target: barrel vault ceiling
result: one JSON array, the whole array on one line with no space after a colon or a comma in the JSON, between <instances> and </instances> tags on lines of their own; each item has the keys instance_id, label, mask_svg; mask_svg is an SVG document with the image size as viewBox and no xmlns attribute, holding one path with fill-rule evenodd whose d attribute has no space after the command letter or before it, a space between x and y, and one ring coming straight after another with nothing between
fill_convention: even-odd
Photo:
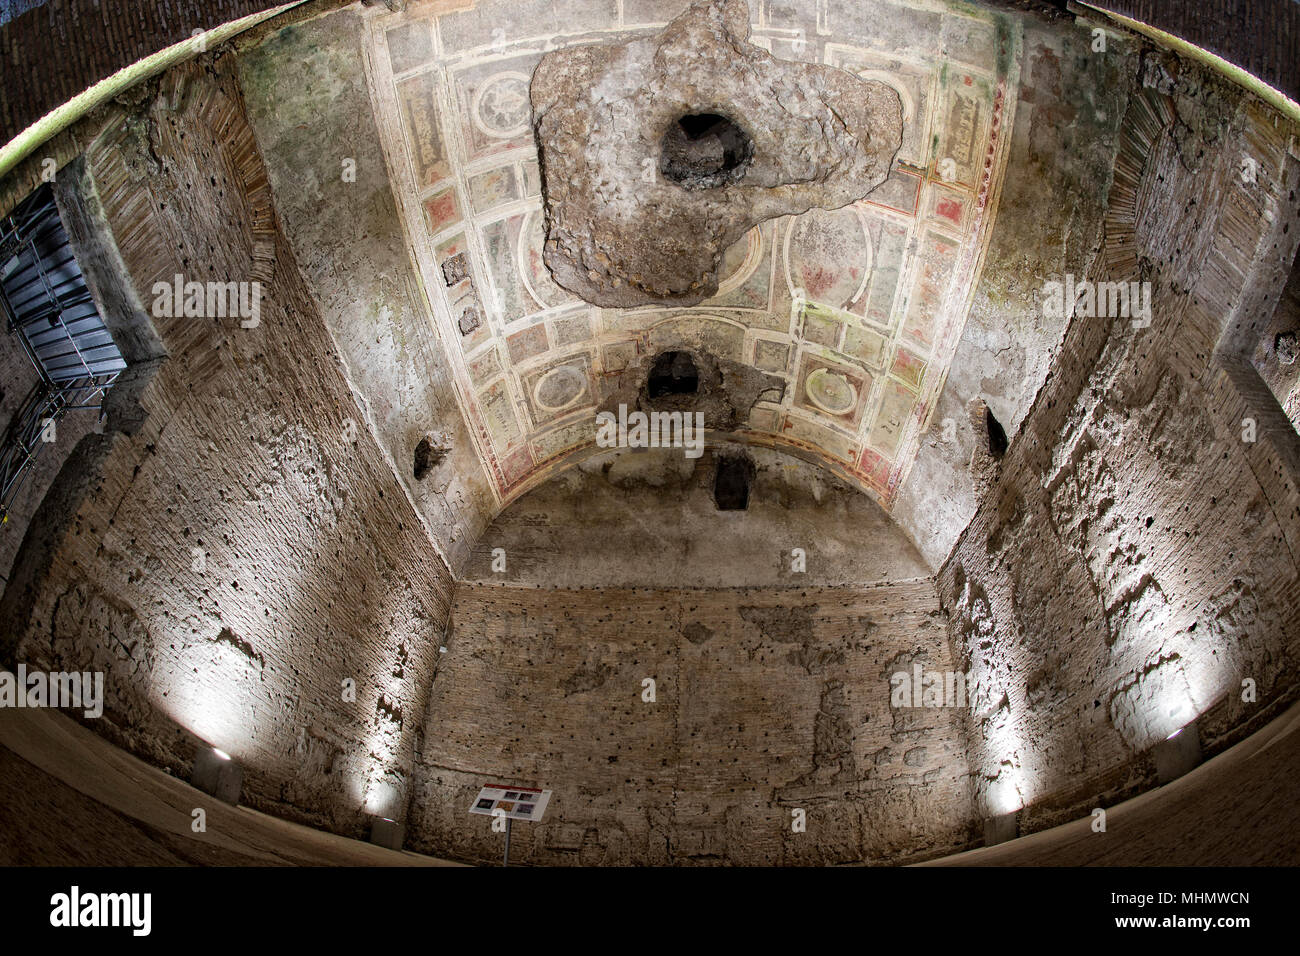
<instances>
[{"instance_id":1,"label":"barrel vault ceiling","mask_svg":"<svg viewBox=\"0 0 1300 956\"><path fill-rule=\"evenodd\" d=\"M528 84L543 53L565 45L603 41L656 30L684 8L685 0L516 0L508 4L412 3L403 14L377 14L368 18L367 65L372 101L412 256L424 286L429 316L449 354L462 411L500 505L595 450L594 412L620 372L669 347L684 346L754 366L787 382L781 401L758 401L738 437L819 461L890 507L917 454L960 338L992 229L1014 114L1021 44L1007 20L962 5L926 0L897 4L876 0L816 0L788 5L750 0L754 42L782 58L824 62L892 85L904 103L904 142L887 183L853 206L764 222L726 253L719 295L692 308L593 308L555 285L542 262L541 180L530 121Z\"/></svg>"}]
</instances>

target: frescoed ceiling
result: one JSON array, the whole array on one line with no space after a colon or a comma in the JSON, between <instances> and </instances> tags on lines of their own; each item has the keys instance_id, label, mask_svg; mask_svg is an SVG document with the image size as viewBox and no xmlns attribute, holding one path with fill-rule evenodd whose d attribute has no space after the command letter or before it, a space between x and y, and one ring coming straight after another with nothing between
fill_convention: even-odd
<instances>
[{"instance_id":1,"label":"frescoed ceiling","mask_svg":"<svg viewBox=\"0 0 1300 956\"><path fill-rule=\"evenodd\" d=\"M1021 39L999 17L957 3L814 0L790 6L752 0L753 41L779 57L828 63L893 86L904 105L904 141L889 180L863 201L835 211L819 210L762 223L726 253L719 294L695 307L594 308L555 285L542 261L541 177L530 122L528 83L546 50L655 31L684 8L685 0L510 0L448 9L448 3L412 3L405 13L370 17L367 66L374 108L407 235L433 318L454 370L458 397L498 500L509 501L595 448L594 411L620 372L668 348L696 348L784 377L783 399L757 402L740 437L816 459L873 494L888 509L909 472L957 347L990 234L1015 110Z\"/></svg>"}]
</instances>

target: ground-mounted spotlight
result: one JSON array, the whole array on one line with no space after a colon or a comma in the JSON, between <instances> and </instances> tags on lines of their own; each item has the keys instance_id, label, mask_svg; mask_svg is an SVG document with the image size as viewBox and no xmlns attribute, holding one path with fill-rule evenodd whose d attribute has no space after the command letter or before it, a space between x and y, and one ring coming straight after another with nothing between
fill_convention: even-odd
<instances>
[{"instance_id":1,"label":"ground-mounted spotlight","mask_svg":"<svg viewBox=\"0 0 1300 956\"><path fill-rule=\"evenodd\" d=\"M1015 839L1019 836L1019 810L986 819L984 823L984 840L985 846L992 846Z\"/></svg>"},{"instance_id":2,"label":"ground-mounted spotlight","mask_svg":"<svg viewBox=\"0 0 1300 956\"><path fill-rule=\"evenodd\" d=\"M1197 724L1195 720L1176 730L1152 749L1152 755L1155 763L1158 781L1162 785L1180 777L1192 770L1202 762L1202 755Z\"/></svg>"},{"instance_id":3,"label":"ground-mounted spotlight","mask_svg":"<svg viewBox=\"0 0 1300 956\"><path fill-rule=\"evenodd\" d=\"M241 766L226 753L218 748L207 746L200 749L196 755L192 769L191 782L194 787L226 803L237 806L241 797L243 771Z\"/></svg>"},{"instance_id":4,"label":"ground-mounted spotlight","mask_svg":"<svg viewBox=\"0 0 1300 956\"><path fill-rule=\"evenodd\" d=\"M370 843L389 849L400 851L404 843L405 833L405 824L389 818L376 816L372 818L370 836Z\"/></svg>"}]
</instances>

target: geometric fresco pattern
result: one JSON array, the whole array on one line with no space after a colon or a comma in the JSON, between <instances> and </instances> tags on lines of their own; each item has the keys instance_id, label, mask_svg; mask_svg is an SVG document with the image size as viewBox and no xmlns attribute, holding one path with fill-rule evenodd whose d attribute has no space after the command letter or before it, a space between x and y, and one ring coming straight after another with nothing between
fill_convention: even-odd
<instances>
[{"instance_id":1,"label":"geometric fresco pattern","mask_svg":"<svg viewBox=\"0 0 1300 956\"><path fill-rule=\"evenodd\" d=\"M686 343L782 377L788 383L781 402L758 402L740 433L748 440L815 458L889 507L912 465L947 375L983 263L1011 135L1022 43L1000 18L953 3L809 2L790 9L752 0L753 42L781 58L827 63L894 87L904 104L904 141L888 180L866 199L837 211L818 210L761 223L726 252L717 295L696 306L613 309L592 307L556 285L542 261L542 196L527 86L547 49L652 33L684 8L685 2L523 0L506 4L412 3L403 14L370 14L367 65L374 108L411 251L428 298L429 316L448 352L461 407L499 502L508 501L595 447L594 410L621 369L665 348Z\"/></svg>"}]
</instances>

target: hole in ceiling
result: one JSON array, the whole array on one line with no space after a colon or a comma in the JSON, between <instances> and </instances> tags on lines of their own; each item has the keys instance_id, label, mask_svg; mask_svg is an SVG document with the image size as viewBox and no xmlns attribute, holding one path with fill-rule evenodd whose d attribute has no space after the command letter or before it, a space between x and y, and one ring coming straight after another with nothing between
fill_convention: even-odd
<instances>
[{"instance_id":1,"label":"hole in ceiling","mask_svg":"<svg viewBox=\"0 0 1300 956\"><path fill-rule=\"evenodd\" d=\"M660 168L665 177L687 189L716 188L742 179L753 157L753 144L747 134L730 119L715 113L686 114L671 125L663 137Z\"/></svg>"},{"instance_id":2,"label":"hole in ceiling","mask_svg":"<svg viewBox=\"0 0 1300 956\"><path fill-rule=\"evenodd\" d=\"M750 494L750 486L754 476L755 470L752 460L746 455L720 457L717 462L714 481L714 498L718 511L747 510Z\"/></svg>"},{"instance_id":3,"label":"hole in ceiling","mask_svg":"<svg viewBox=\"0 0 1300 956\"><path fill-rule=\"evenodd\" d=\"M1298 343L1297 331L1280 332L1275 336L1274 345L1274 351L1280 363L1288 366L1294 364L1300 354L1300 343Z\"/></svg>"},{"instance_id":4,"label":"hole in ceiling","mask_svg":"<svg viewBox=\"0 0 1300 956\"><path fill-rule=\"evenodd\" d=\"M418 481L422 481L432 469L441 463L447 454L447 448L435 446L429 437L423 437L417 445L413 457L413 470L414 478Z\"/></svg>"},{"instance_id":5,"label":"hole in ceiling","mask_svg":"<svg viewBox=\"0 0 1300 956\"><path fill-rule=\"evenodd\" d=\"M1002 459L1008 448L1008 439L1003 427L993 414L990 408L985 406L985 423L987 432L989 453L996 459Z\"/></svg>"},{"instance_id":6,"label":"hole in ceiling","mask_svg":"<svg viewBox=\"0 0 1300 956\"><path fill-rule=\"evenodd\" d=\"M653 363L647 379L647 392L649 398L657 398L668 395L697 394L699 379L699 374L693 358L688 352L678 351L669 351L660 354Z\"/></svg>"}]
</instances>

